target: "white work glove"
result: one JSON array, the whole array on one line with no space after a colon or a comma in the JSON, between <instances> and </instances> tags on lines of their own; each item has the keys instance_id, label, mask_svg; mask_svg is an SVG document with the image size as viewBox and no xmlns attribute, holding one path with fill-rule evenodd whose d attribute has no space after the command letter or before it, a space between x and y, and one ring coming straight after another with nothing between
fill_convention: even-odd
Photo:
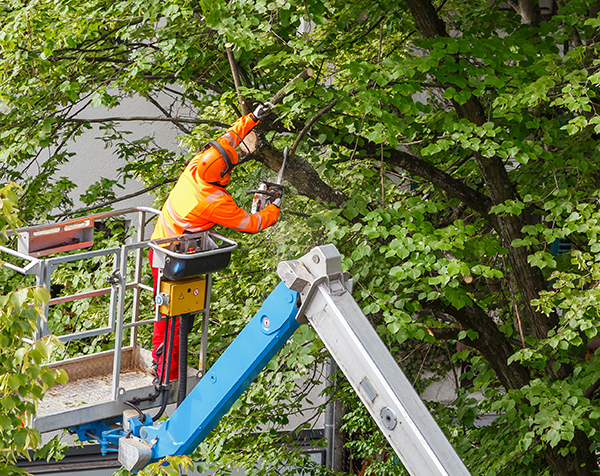
<instances>
[{"instance_id":1,"label":"white work glove","mask_svg":"<svg viewBox=\"0 0 600 476\"><path fill-rule=\"evenodd\" d=\"M270 113L272 108L273 108L273 104L272 104L268 102L263 103L265 104L261 104L254 110L253 115L259 120L261 119Z\"/></svg>"},{"instance_id":2,"label":"white work glove","mask_svg":"<svg viewBox=\"0 0 600 476\"><path fill-rule=\"evenodd\" d=\"M276 207L280 209L281 207L282 202L281 198L278 198L274 200L272 204L276 206Z\"/></svg>"}]
</instances>

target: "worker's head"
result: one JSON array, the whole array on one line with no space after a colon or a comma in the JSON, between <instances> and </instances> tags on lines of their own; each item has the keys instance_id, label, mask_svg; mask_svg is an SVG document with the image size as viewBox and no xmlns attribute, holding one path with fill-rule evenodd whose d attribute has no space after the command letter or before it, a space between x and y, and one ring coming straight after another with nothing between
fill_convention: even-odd
<instances>
[{"instance_id":1,"label":"worker's head","mask_svg":"<svg viewBox=\"0 0 600 476\"><path fill-rule=\"evenodd\" d=\"M250 159L252 155L248 154L240 159L237 150L225 141L210 141L207 145L202 153L201 159L198 164L199 175L202 180L209 183L225 186L229 184L233 168Z\"/></svg>"},{"instance_id":2,"label":"worker's head","mask_svg":"<svg viewBox=\"0 0 600 476\"><path fill-rule=\"evenodd\" d=\"M198 167L200 178L206 182L225 186L230 182L232 169L238 164L238 152L225 141L219 142L215 141L211 141L205 148L202 154Z\"/></svg>"}]
</instances>

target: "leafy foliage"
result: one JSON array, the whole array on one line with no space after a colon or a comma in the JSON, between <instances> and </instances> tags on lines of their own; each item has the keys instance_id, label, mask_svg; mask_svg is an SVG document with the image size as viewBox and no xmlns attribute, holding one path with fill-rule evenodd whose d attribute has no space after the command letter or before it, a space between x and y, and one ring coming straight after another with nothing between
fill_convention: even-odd
<instances>
[{"instance_id":1,"label":"leafy foliage","mask_svg":"<svg viewBox=\"0 0 600 476\"><path fill-rule=\"evenodd\" d=\"M505 2L449 1L435 7L429 0L379 1L186 1L60 2L10 0L0 7L0 102L0 156L5 181L18 179L25 191L19 202L25 221L43 220L53 209L69 210L74 183L55 174L70 157L67 144L100 122L99 132L122 161L119 182L101 181L84 193L83 202L100 207L119 195L125 180L139 179L163 201L189 155L177 155L150 137L135 140L127 136L132 117L115 118L110 111L131 95L157 105L157 120L173 122L191 155L236 118L240 94L250 106L271 98L282 86L292 81L281 105L257 127L256 163L236 170L231 191L238 202L249 205L244 192L281 165L280 149L299 139L285 177L289 182L280 224L257 236L239 238L240 249L227 273L215 277L210 356L216 356L251 316L277 280L273 272L277 260L295 258L320 243L335 242L355 280L355 297L403 369L420 390L428 386L427 371L451 375L459 383L453 405L432 404L431 409L473 474L591 474L598 469L598 366L592 350L598 338L598 197L600 120L597 111L599 75L596 39L599 26L595 2L588 0L557 1L555 11L542 15L537 2L519 0L510 11L498 9ZM304 393L287 382L310 374L326 354L307 332L297 336L197 452L222 468L235 463L267 473L269 465L305 465L297 450L281 451L283 422L289 407L301 408ZM400 471L375 428L344 386L331 396L342 399L349 410L345 427L353 459L368 461L374 475ZM236 92L225 50L231 42L243 86ZM291 80L308 66L316 72L308 82ZM478 417L498 416L491 425L479 426ZM345 471L368 468L358 463Z\"/></svg>"},{"instance_id":2,"label":"leafy foliage","mask_svg":"<svg viewBox=\"0 0 600 476\"><path fill-rule=\"evenodd\" d=\"M29 423L36 412L38 404L48 390L55 382L66 383L67 377L65 371L46 368L43 364L48 361L53 349L59 342L50 337L31 342L31 339L37 328L37 319L42 313L42 307L49 301L49 293L46 289L24 288L0 296L0 474L18 474L22 472L16 466L17 457L31 459L30 450L37 450L35 457L40 458L60 458L64 445L55 439L42 446L41 434L36 429L30 428ZM2 203L2 210L0 214L0 229L4 237L19 224L17 213L18 188L13 183L0 188L0 199Z\"/></svg>"},{"instance_id":3,"label":"leafy foliage","mask_svg":"<svg viewBox=\"0 0 600 476\"><path fill-rule=\"evenodd\" d=\"M172 456L166 457L164 461L149 464L142 470L137 473L143 476L177 476L183 473L180 472L190 470L193 468L193 464L190 458L184 455L185 456ZM130 474L126 469L122 468L115 472L113 476L118 476Z\"/></svg>"}]
</instances>

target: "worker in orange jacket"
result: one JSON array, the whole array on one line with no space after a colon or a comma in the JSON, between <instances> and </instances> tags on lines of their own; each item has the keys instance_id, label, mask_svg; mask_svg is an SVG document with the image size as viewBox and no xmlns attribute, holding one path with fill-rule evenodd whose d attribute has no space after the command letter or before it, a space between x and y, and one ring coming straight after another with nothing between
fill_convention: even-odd
<instances>
[{"instance_id":1,"label":"worker in orange jacket","mask_svg":"<svg viewBox=\"0 0 600 476\"><path fill-rule=\"evenodd\" d=\"M243 232L256 233L274 224L279 216L281 202L280 198L256 214L248 213L237 205L225 187L230 183L232 169L249 158L239 159L236 147L269 111L268 105L259 105L254 112L239 118L227 132L216 140L211 142L189 162L163 206L151 238L153 240L178 236L187 233L196 233L208 229L217 224ZM165 321L161 320L154 323L153 342L153 358L155 371L160 375L162 366L162 349L169 348L165 339ZM171 362L170 380L178 379L179 321L177 317ZM158 269L152 268L155 286L158 278ZM149 256L152 264L152 249Z\"/></svg>"}]
</instances>

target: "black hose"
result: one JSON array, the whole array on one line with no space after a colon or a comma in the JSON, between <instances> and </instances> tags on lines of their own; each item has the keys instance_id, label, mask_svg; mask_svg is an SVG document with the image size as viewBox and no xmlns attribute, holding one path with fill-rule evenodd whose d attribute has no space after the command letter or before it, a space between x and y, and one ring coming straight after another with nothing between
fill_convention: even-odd
<instances>
[{"instance_id":1,"label":"black hose","mask_svg":"<svg viewBox=\"0 0 600 476\"><path fill-rule=\"evenodd\" d=\"M195 317L191 314L185 314L180 316L180 331L179 348L178 371L178 384L177 407L183 402L187 394L187 365L188 343L188 336L192 326L193 326L193 319Z\"/></svg>"},{"instance_id":2,"label":"black hose","mask_svg":"<svg viewBox=\"0 0 600 476\"><path fill-rule=\"evenodd\" d=\"M169 384L170 380L170 375L172 356L174 343L176 323L176 318L170 317L169 322L170 320L170 326L168 330L169 332L167 350L167 360L166 371L164 368L163 370L166 374L164 380L167 385Z\"/></svg>"},{"instance_id":3,"label":"black hose","mask_svg":"<svg viewBox=\"0 0 600 476\"><path fill-rule=\"evenodd\" d=\"M159 377L158 384L161 386L164 380L167 356L165 350L165 339L159 347L159 350L162 346L162 350L160 355L161 363L161 371ZM169 331L170 324L171 318L170 316L166 316L165 323L165 330L164 334L166 339L168 335Z\"/></svg>"},{"instance_id":4,"label":"black hose","mask_svg":"<svg viewBox=\"0 0 600 476\"><path fill-rule=\"evenodd\" d=\"M166 361L166 367L163 354L163 365L161 370L160 385L162 393L162 401L161 406L157 414L152 417L153 422L158 420L162 415L166 409L170 387L169 383L170 381L170 374L171 360L173 349L173 344L174 340L176 323L174 318L168 317L166 322L165 335L168 331L168 340ZM163 385L163 375L165 383Z\"/></svg>"},{"instance_id":5,"label":"black hose","mask_svg":"<svg viewBox=\"0 0 600 476\"><path fill-rule=\"evenodd\" d=\"M138 406L132 401L124 401L123 403L127 405L137 411L140 418L140 422L143 423L144 423L145 419L145 415L144 414Z\"/></svg>"},{"instance_id":6,"label":"black hose","mask_svg":"<svg viewBox=\"0 0 600 476\"><path fill-rule=\"evenodd\" d=\"M152 421L155 422L161 417L165 410L167 405L168 399L169 390L170 386L166 385L168 386L161 386L162 395L162 399L161 406L157 414L152 417Z\"/></svg>"}]
</instances>

